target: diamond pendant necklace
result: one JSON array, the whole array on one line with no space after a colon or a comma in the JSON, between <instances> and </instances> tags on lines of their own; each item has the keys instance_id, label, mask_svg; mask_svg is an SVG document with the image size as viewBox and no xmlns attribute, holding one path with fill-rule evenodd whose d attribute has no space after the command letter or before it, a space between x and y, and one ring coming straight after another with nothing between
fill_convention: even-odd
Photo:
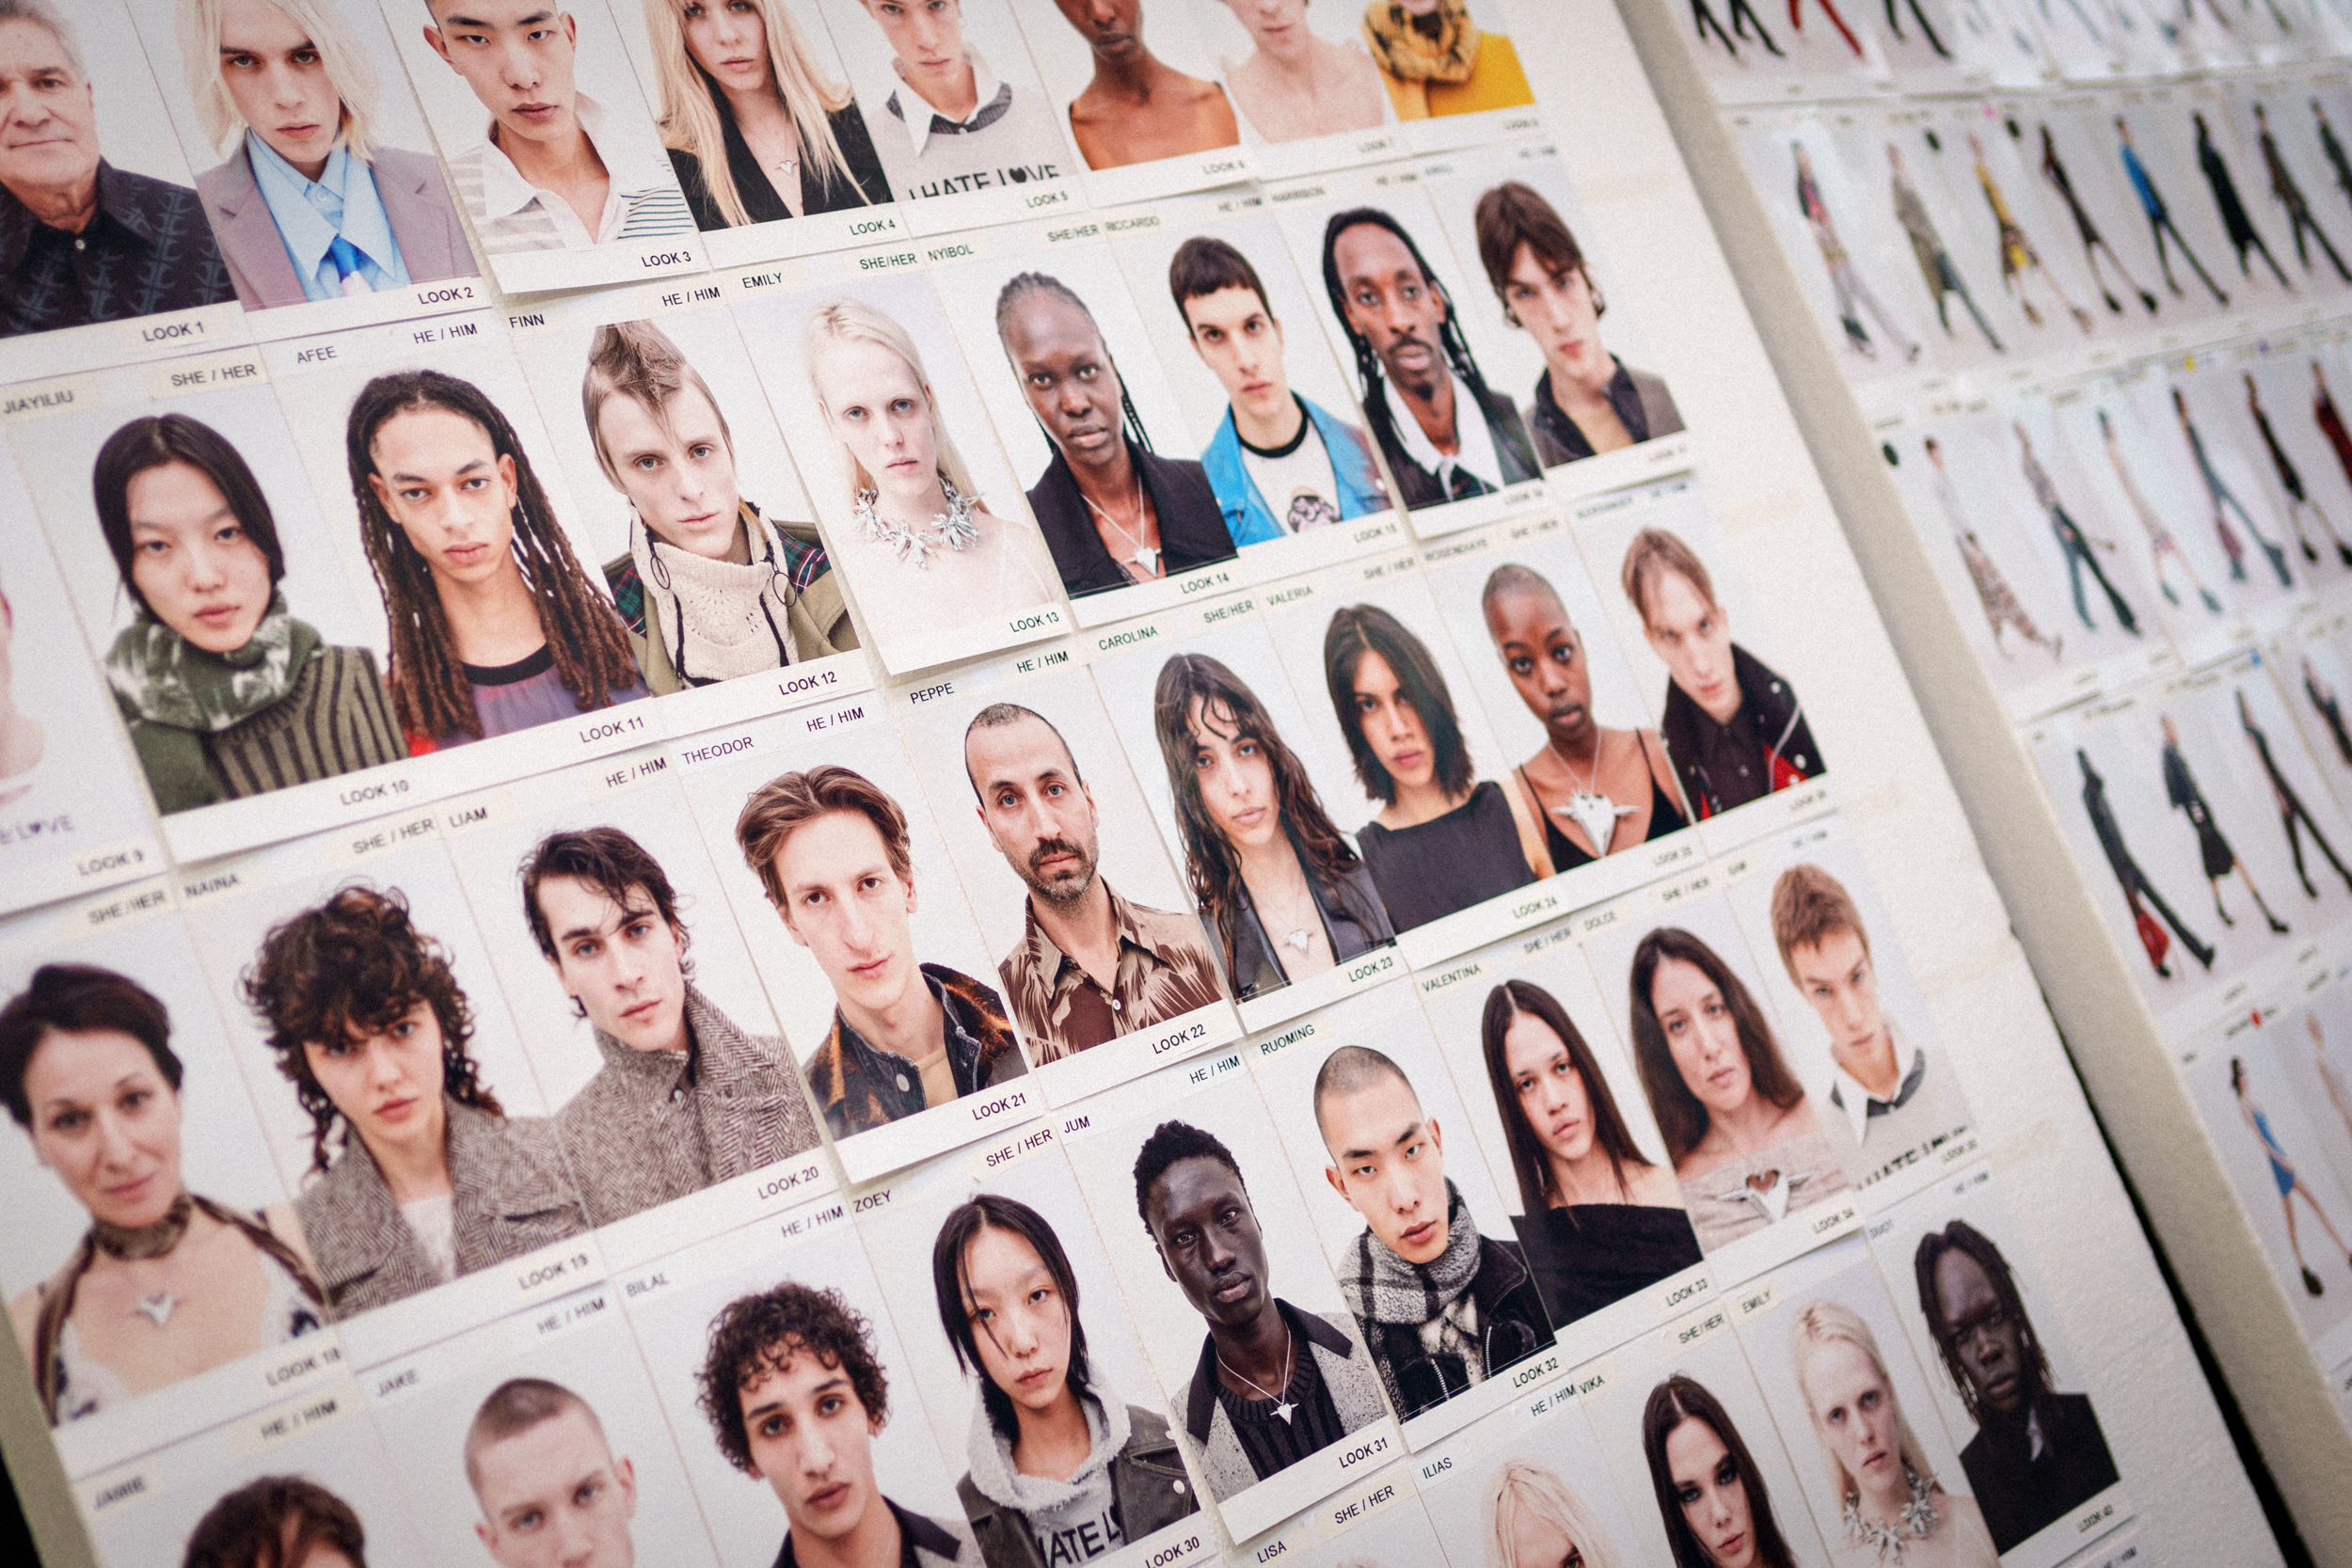
<instances>
[{"instance_id":1,"label":"diamond pendant necklace","mask_svg":"<svg viewBox=\"0 0 2352 1568\"><path fill-rule=\"evenodd\" d=\"M1600 747L1597 740L1593 766L1584 783L1572 790L1565 803L1549 809L1581 826L1598 858L1608 856L1617 818L1632 815L1638 808L1619 804L1611 798L1594 791L1600 762ZM1547 747L1563 765L1572 784L1576 784L1576 770L1548 735Z\"/></svg>"},{"instance_id":2,"label":"diamond pendant necklace","mask_svg":"<svg viewBox=\"0 0 2352 1568\"><path fill-rule=\"evenodd\" d=\"M1124 562L1139 568L1147 578L1157 578L1160 574L1159 560L1162 552L1159 548L1144 544L1138 532L1144 526L1144 494L1139 471L1136 476L1136 501L1139 531L1131 531L1081 490L1081 499L1100 517L1109 524L1134 549Z\"/></svg>"},{"instance_id":3,"label":"diamond pendant necklace","mask_svg":"<svg viewBox=\"0 0 2352 1568\"><path fill-rule=\"evenodd\" d=\"M1274 1413L1288 1424L1295 1408L1295 1404L1280 1398L1279 1393L1266 1391L1262 1386L1224 1361L1220 1352L1216 1354L1220 1367L1256 1392L1261 1398L1276 1402ZM1295 1351L1295 1341L1285 1319L1286 1347L1283 1376L1280 1381L1281 1389L1286 1391L1294 1367L1292 1357Z\"/></svg>"}]
</instances>

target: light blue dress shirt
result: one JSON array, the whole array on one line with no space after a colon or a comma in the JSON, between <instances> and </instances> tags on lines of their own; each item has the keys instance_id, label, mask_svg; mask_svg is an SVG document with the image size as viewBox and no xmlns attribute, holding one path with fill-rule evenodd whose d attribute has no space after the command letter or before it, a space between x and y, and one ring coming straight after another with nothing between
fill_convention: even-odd
<instances>
[{"instance_id":1,"label":"light blue dress shirt","mask_svg":"<svg viewBox=\"0 0 2352 1568\"><path fill-rule=\"evenodd\" d=\"M317 301L344 297L346 275L356 275L370 292L400 287L411 281L375 183L373 168L351 158L346 146L338 141L318 181L310 181L248 129L245 143L254 176L308 299Z\"/></svg>"}]
</instances>

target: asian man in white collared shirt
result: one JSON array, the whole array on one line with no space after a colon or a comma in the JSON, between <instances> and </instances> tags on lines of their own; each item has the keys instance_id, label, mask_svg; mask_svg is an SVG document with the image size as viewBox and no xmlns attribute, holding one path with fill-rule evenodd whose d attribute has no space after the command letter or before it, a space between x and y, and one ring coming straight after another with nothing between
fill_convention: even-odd
<instances>
[{"instance_id":1,"label":"asian man in white collared shirt","mask_svg":"<svg viewBox=\"0 0 2352 1568\"><path fill-rule=\"evenodd\" d=\"M1050 109L1038 88L999 80L981 55L963 36L962 0L858 0L892 52L891 68L898 82L874 122L874 137L899 200L1060 180L1063 144Z\"/></svg>"}]
</instances>

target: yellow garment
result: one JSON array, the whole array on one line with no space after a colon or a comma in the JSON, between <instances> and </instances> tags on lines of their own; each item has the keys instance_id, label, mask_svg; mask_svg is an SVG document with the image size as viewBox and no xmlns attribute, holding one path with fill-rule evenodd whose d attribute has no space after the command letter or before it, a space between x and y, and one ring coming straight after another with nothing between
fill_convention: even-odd
<instances>
[{"instance_id":1,"label":"yellow garment","mask_svg":"<svg viewBox=\"0 0 2352 1568\"><path fill-rule=\"evenodd\" d=\"M1533 93L1508 38L1498 33L1480 33L1473 57L1462 80L1403 79L1382 65L1380 73L1400 120L1422 119L1533 104ZM1375 12L1398 8L1383 0L1375 0Z\"/></svg>"}]
</instances>

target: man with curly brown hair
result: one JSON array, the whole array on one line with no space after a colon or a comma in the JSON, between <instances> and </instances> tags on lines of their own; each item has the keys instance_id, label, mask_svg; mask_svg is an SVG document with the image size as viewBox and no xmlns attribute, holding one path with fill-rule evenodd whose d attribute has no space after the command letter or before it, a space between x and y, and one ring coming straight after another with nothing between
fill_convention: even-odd
<instances>
[{"instance_id":1,"label":"man with curly brown hair","mask_svg":"<svg viewBox=\"0 0 2352 1568\"><path fill-rule=\"evenodd\" d=\"M888 1381L873 1352L870 1325L837 1291L787 1282L730 1303L712 1324L698 1398L723 1455L738 1468L770 1483L789 1521L774 1568L939 1568L981 1562L966 1525L914 1513L884 1497L875 1475L871 1443L888 1422Z\"/></svg>"}]
</instances>

